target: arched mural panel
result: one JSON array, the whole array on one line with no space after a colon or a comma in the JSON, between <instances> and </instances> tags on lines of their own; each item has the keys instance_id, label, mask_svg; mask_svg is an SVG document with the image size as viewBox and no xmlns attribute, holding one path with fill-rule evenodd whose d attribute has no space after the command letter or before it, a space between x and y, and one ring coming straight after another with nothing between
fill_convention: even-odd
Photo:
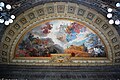
<instances>
[{"instance_id":1,"label":"arched mural panel","mask_svg":"<svg viewBox=\"0 0 120 80\"><path fill-rule=\"evenodd\" d=\"M105 48L106 48L102 41L96 33L84 25L79 23L75 21L68 20L64 20L60 19L62 20L51 20L42 24L39 26L34 28L25 34L22 39L21 39L16 47L15 53L15 57L51 57L53 53L54 54L70 54L71 57L106 57L106 53L107 53Z\"/></svg>"}]
</instances>

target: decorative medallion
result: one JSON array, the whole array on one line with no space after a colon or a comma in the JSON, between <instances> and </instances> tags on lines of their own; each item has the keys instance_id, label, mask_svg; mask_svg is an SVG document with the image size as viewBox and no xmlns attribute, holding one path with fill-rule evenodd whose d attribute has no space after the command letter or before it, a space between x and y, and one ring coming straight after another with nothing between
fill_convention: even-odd
<instances>
[{"instance_id":1,"label":"decorative medallion","mask_svg":"<svg viewBox=\"0 0 120 80\"><path fill-rule=\"evenodd\" d=\"M93 19L95 15L96 14L94 14L90 12L89 12L87 16L87 17L89 20L93 20Z\"/></svg>"},{"instance_id":2,"label":"decorative medallion","mask_svg":"<svg viewBox=\"0 0 120 80\"><path fill-rule=\"evenodd\" d=\"M42 8L38 10L37 9L38 16L40 16L44 15L44 9Z\"/></svg>"},{"instance_id":3,"label":"decorative medallion","mask_svg":"<svg viewBox=\"0 0 120 80\"><path fill-rule=\"evenodd\" d=\"M52 62L59 63L66 63L70 61L71 54L51 54Z\"/></svg>"},{"instance_id":4,"label":"decorative medallion","mask_svg":"<svg viewBox=\"0 0 120 80\"><path fill-rule=\"evenodd\" d=\"M57 8L57 12L60 13L64 13L65 6L63 5L58 5Z\"/></svg>"},{"instance_id":5,"label":"decorative medallion","mask_svg":"<svg viewBox=\"0 0 120 80\"><path fill-rule=\"evenodd\" d=\"M26 18L22 18L21 20L20 18L20 22L23 24L27 23L27 22Z\"/></svg>"},{"instance_id":6,"label":"decorative medallion","mask_svg":"<svg viewBox=\"0 0 120 80\"><path fill-rule=\"evenodd\" d=\"M11 30L7 33L11 36L15 36L14 35L15 32L12 30Z\"/></svg>"},{"instance_id":7,"label":"decorative medallion","mask_svg":"<svg viewBox=\"0 0 120 80\"><path fill-rule=\"evenodd\" d=\"M114 33L111 29L108 33L108 36L110 36L114 35Z\"/></svg>"},{"instance_id":8,"label":"decorative medallion","mask_svg":"<svg viewBox=\"0 0 120 80\"><path fill-rule=\"evenodd\" d=\"M8 37L7 38L6 36L5 41L10 42L11 39Z\"/></svg>"},{"instance_id":9,"label":"decorative medallion","mask_svg":"<svg viewBox=\"0 0 120 80\"><path fill-rule=\"evenodd\" d=\"M103 30L106 30L110 27L106 24L104 24L102 27Z\"/></svg>"},{"instance_id":10,"label":"decorative medallion","mask_svg":"<svg viewBox=\"0 0 120 80\"><path fill-rule=\"evenodd\" d=\"M47 10L48 14L54 13L54 6L51 6L47 7Z\"/></svg>"},{"instance_id":11,"label":"decorative medallion","mask_svg":"<svg viewBox=\"0 0 120 80\"><path fill-rule=\"evenodd\" d=\"M30 19L34 19L35 17L34 13L29 13L28 16Z\"/></svg>"},{"instance_id":12,"label":"decorative medallion","mask_svg":"<svg viewBox=\"0 0 120 80\"><path fill-rule=\"evenodd\" d=\"M77 9L73 6L68 6L68 13L70 13L74 14L75 13L75 9Z\"/></svg>"},{"instance_id":13,"label":"decorative medallion","mask_svg":"<svg viewBox=\"0 0 120 80\"><path fill-rule=\"evenodd\" d=\"M78 11L78 15L83 16L85 14L85 10L79 8Z\"/></svg>"},{"instance_id":14,"label":"decorative medallion","mask_svg":"<svg viewBox=\"0 0 120 80\"><path fill-rule=\"evenodd\" d=\"M115 53L116 58L118 56L119 58L120 54L120 50L119 52Z\"/></svg>"},{"instance_id":15,"label":"decorative medallion","mask_svg":"<svg viewBox=\"0 0 120 80\"><path fill-rule=\"evenodd\" d=\"M116 64L117 63L120 63L120 59L115 59Z\"/></svg>"},{"instance_id":16,"label":"decorative medallion","mask_svg":"<svg viewBox=\"0 0 120 80\"><path fill-rule=\"evenodd\" d=\"M6 49L8 49L8 45L7 44L3 44L3 48Z\"/></svg>"},{"instance_id":17,"label":"decorative medallion","mask_svg":"<svg viewBox=\"0 0 120 80\"><path fill-rule=\"evenodd\" d=\"M7 56L7 52L3 51L2 52L2 56Z\"/></svg>"},{"instance_id":18,"label":"decorative medallion","mask_svg":"<svg viewBox=\"0 0 120 80\"><path fill-rule=\"evenodd\" d=\"M7 58L2 58L2 62L7 62Z\"/></svg>"},{"instance_id":19,"label":"decorative medallion","mask_svg":"<svg viewBox=\"0 0 120 80\"><path fill-rule=\"evenodd\" d=\"M118 44L114 46L115 51L116 50L120 48L119 44Z\"/></svg>"},{"instance_id":20,"label":"decorative medallion","mask_svg":"<svg viewBox=\"0 0 120 80\"><path fill-rule=\"evenodd\" d=\"M117 38L115 36L112 40L112 44L113 43L117 42Z\"/></svg>"},{"instance_id":21,"label":"decorative medallion","mask_svg":"<svg viewBox=\"0 0 120 80\"><path fill-rule=\"evenodd\" d=\"M99 25L102 21L102 19L101 18L97 18L95 21L95 23Z\"/></svg>"},{"instance_id":22,"label":"decorative medallion","mask_svg":"<svg viewBox=\"0 0 120 80\"><path fill-rule=\"evenodd\" d=\"M14 27L17 31L20 27L20 25L19 24L15 24Z\"/></svg>"}]
</instances>

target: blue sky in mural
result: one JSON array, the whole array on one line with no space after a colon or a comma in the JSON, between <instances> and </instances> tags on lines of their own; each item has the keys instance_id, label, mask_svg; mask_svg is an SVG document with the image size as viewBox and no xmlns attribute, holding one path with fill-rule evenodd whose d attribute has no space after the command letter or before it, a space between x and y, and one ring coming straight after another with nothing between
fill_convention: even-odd
<instances>
[{"instance_id":1,"label":"blue sky in mural","mask_svg":"<svg viewBox=\"0 0 120 80\"><path fill-rule=\"evenodd\" d=\"M65 31L67 27L71 25L71 24L75 22L72 21L62 20L54 20L49 23L53 26L52 27L52 29L51 29L49 34L46 35L44 34L40 31L38 31L38 29L39 27L38 27L33 30L32 31L32 32L36 32L35 37L44 38L51 38L55 44L57 44L61 46L63 46L64 50L67 46L73 45L72 44L76 45L80 46L78 45L83 45L83 43L89 48L93 47L94 46L98 43L98 38L96 34L88 28L82 25L81 25L82 27L80 31L79 32L75 32L74 29L71 29L71 33L69 34L65 32L67 31ZM66 38L62 41L58 39L60 37L64 37ZM101 41L99 41L99 44L102 45ZM40 26L41 27L45 26L44 24ZM55 24L53 25L51 24ZM91 43L90 41L91 39Z\"/></svg>"}]
</instances>

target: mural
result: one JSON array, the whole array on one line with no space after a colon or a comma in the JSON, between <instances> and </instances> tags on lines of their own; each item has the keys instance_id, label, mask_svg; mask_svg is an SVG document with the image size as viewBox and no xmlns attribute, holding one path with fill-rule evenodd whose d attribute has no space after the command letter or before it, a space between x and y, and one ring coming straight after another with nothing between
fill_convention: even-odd
<instances>
[{"instance_id":1,"label":"mural","mask_svg":"<svg viewBox=\"0 0 120 80\"><path fill-rule=\"evenodd\" d=\"M99 37L91 30L85 26L81 24L74 21L64 20L53 20L48 22L47 22L43 24L38 27L35 28L28 32L18 44L17 48L16 49L15 56L18 57L50 57L52 53L53 54L71 54L72 57L105 57L106 55L105 47Z\"/></svg>"}]
</instances>

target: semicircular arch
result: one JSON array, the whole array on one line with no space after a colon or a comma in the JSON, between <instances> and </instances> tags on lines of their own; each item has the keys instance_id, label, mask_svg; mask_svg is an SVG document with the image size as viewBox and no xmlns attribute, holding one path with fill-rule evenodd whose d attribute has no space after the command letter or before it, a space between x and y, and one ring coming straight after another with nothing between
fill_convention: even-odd
<instances>
[{"instance_id":1,"label":"semicircular arch","mask_svg":"<svg viewBox=\"0 0 120 80\"><path fill-rule=\"evenodd\" d=\"M117 32L113 26L108 24L108 22L106 18L92 9L89 8L82 5L80 5L73 3L58 2L56 3L45 3L47 4L37 6L26 11L17 17L13 24L10 25L5 32L3 39L2 37L1 50L1 58L0 62L2 63L17 64L15 63L24 64L31 64L35 62L36 63L40 62L48 64L52 60L46 59L46 61L37 59L29 60L15 59L13 55L15 50L16 45L19 40L24 33L31 28L39 26L42 22L49 20L60 19L73 20L81 23L89 27L97 33L101 38L105 44L106 48L107 46L108 58L106 59L94 60L82 59L84 60L75 59L71 60L72 63L70 64L78 65L89 65L90 63L95 65L104 64L102 65L115 64L119 64L120 62L120 43L119 36ZM52 64L54 64L53 62ZM69 64L71 63L67 63Z\"/></svg>"}]
</instances>

